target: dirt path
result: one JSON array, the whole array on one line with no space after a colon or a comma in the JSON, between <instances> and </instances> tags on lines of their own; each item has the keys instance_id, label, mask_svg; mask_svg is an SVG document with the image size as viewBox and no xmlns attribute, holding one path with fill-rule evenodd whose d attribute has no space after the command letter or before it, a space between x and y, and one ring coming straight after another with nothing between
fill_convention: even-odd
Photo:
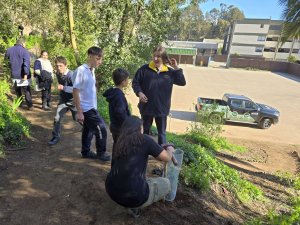
<instances>
[{"instance_id":1,"label":"dirt path","mask_svg":"<svg viewBox=\"0 0 300 225\"><path fill-rule=\"evenodd\" d=\"M129 217L124 209L110 200L105 191L105 178L111 164L81 158L80 153L81 141L81 127L72 121L70 114L65 118L62 138L59 144L51 148L47 144L51 134L54 112L45 112L40 109L40 101L35 95L33 111L21 110L22 112L32 124L32 136L26 145L26 149L18 151L8 151L6 159L0 159L0 225L76 225L125 224L181 224L208 224L212 225L239 224L247 218L267 212L264 207L258 210L256 206L242 206L229 195L216 187L211 193L202 195L194 190L180 187L176 199L173 203L167 203L159 202L148 208L143 210L140 218L136 219ZM278 202L279 208L287 204L287 199L290 194L284 185L280 184L270 175L263 175L255 172L251 166L247 169L239 167L240 163L236 166L247 178L252 180L256 183L264 185L267 181L267 192L273 197L280 193L286 202ZM112 141L109 136L108 145L108 150L111 151ZM227 164L234 164L232 158ZM268 169L261 166L260 170Z\"/></svg>"}]
</instances>

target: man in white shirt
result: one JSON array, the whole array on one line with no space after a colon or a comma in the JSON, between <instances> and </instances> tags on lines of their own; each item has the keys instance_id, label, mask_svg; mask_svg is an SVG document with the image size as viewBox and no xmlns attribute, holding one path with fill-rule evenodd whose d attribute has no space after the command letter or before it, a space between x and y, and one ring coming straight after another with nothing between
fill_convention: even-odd
<instances>
[{"instance_id":1,"label":"man in white shirt","mask_svg":"<svg viewBox=\"0 0 300 225\"><path fill-rule=\"evenodd\" d=\"M83 158L99 159L103 161L111 161L111 156L106 151L107 132L104 121L100 115L97 109L97 95L95 73L94 75L95 68L99 67L102 63L102 55L103 57L102 49L94 46L88 49L88 56L87 63L82 65L76 69L74 73L73 90L74 102L77 109L77 121L83 124L82 137L82 148L81 153ZM96 141L96 153L90 150L91 142L94 134L95 135Z\"/></svg>"}]
</instances>

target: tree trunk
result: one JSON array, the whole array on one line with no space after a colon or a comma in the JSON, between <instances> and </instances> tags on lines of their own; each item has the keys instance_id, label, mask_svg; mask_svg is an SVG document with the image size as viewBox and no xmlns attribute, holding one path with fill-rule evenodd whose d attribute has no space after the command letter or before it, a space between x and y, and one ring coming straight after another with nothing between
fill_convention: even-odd
<instances>
[{"instance_id":1,"label":"tree trunk","mask_svg":"<svg viewBox=\"0 0 300 225\"><path fill-rule=\"evenodd\" d=\"M74 31L74 25L73 8L73 4L72 0L67 0L68 6L68 14L69 22L70 36L72 47L74 51L76 62L79 67L81 65L79 53L76 42L76 39Z\"/></svg>"},{"instance_id":2,"label":"tree trunk","mask_svg":"<svg viewBox=\"0 0 300 225\"><path fill-rule=\"evenodd\" d=\"M119 33L118 42L119 49L121 49L122 48L124 44L125 36L126 25L128 21L128 19L129 13L128 15L129 5L127 1L125 4L125 5L122 17Z\"/></svg>"}]
</instances>

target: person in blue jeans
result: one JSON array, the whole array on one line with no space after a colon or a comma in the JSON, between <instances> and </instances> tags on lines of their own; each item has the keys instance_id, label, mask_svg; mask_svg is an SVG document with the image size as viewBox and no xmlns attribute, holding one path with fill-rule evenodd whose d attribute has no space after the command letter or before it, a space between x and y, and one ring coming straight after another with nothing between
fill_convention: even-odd
<instances>
[{"instance_id":1,"label":"person in blue jeans","mask_svg":"<svg viewBox=\"0 0 300 225\"><path fill-rule=\"evenodd\" d=\"M97 92L96 87L95 68L98 68L102 63L102 57L103 53L101 48L95 46L88 49L88 56L87 63L80 66L74 71L73 91L74 103L76 107L77 111L77 121L83 124L82 135L82 148L81 153L83 158L99 159L103 161L110 161L112 156L106 151L107 133L105 123L99 113L97 109ZM95 135L96 153L90 150L92 140Z\"/></svg>"},{"instance_id":2,"label":"person in blue jeans","mask_svg":"<svg viewBox=\"0 0 300 225\"><path fill-rule=\"evenodd\" d=\"M138 105L143 122L144 132L146 134L150 134L150 129L154 118L157 127L158 135L158 144L166 143L166 137L167 117L170 111L171 99L173 85L185 86L186 84L185 78L183 74L183 70L178 67L177 62L174 58L169 59L165 47L159 46L153 50L153 59L150 63L145 65L138 69L132 82L132 87L135 93L139 98L139 103Z\"/></svg>"}]
</instances>

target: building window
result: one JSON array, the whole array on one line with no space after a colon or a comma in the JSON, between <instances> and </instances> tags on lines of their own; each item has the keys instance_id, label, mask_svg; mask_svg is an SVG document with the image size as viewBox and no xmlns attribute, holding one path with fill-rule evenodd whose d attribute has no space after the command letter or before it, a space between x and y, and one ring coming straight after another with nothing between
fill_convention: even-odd
<instances>
[{"instance_id":1,"label":"building window","mask_svg":"<svg viewBox=\"0 0 300 225\"><path fill-rule=\"evenodd\" d=\"M266 39L266 37L264 36L258 36L257 42L258 41L265 41Z\"/></svg>"},{"instance_id":2,"label":"building window","mask_svg":"<svg viewBox=\"0 0 300 225\"><path fill-rule=\"evenodd\" d=\"M299 53L299 49L294 49L293 48L292 53L297 53L295 54Z\"/></svg>"},{"instance_id":3,"label":"building window","mask_svg":"<svg viewBox=\"0 0 300 225\"><path fill-rule=\"evenodd\" d=\"M280 31L282 27L281 25L270 25L269 30Z\"/></svg>"},{"instance_id":4,"label":"building window","mask_svg":"<svg viewBox=\"0 0 300 225\"><path fill-rule=\"evenodd\" d=\"M289 53L290 51L290 49L288 48L280 48L279 47L278 52L283 53Z\"/></svg>"},{"instance_id":5,"label":"building window","mask_svg":"<svg viewBox=\"0 0 300 225\"><path fill-rule=\"evenodd\" d=\"M267 37L267 39L265 40L270 41L278 41L279 39L279 37Z\"/></svg>"},{"instance_id":6,"label":"building window","mask_svg":"<svg viewBox=\"0 0 300 225\"><path fill-rule=\"evenodd\" d=\"M260 28L264 28L264 24L262 24L261 23Z\"/></svg>"},{"instance_id":7,"label":"building window","mask_svg":"<svg viewBox=\"0 0 300 225\"><path fill-rule=\"evenodd\" d=\"M255 50L255 52L262 52L263 51L263 47L256 47Z\"/></svg>"},{"instance_id":8,"label":"building window","mask_svg":"<svg viewBox=\"0 0 300 225\"><path fill-rule=\"evenodd\" d=\"M264 48L264 52L275 52L275 48L269 47L271 48Z\"/></svg>"}]
</instances>

